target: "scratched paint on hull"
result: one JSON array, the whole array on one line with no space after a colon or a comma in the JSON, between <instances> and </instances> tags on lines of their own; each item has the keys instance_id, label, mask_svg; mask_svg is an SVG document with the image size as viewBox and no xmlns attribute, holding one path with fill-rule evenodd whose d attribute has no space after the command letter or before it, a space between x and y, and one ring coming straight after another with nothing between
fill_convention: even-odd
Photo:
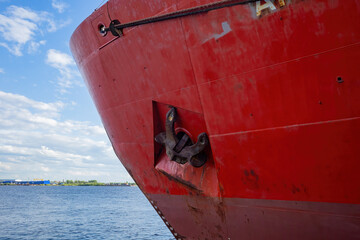
<instances>
[{"instance_id":1,"label":"scratched paint on hull","mask_svg":"<svg viewBox=\"0 0 360 240\"><path fill-rule=\"evenodd\" d=\"M209 198L198 196L186 196L149 194L148 197L156 209L161 209L166 221L173 222L172 229L179 235L187 236L186 239L241 239L261 239L297 239L301 240L306 239L358 239L360 232L359 226L360 222L359 214L360 210L360 204L348 204L313 202L270 200L238 198Z\"/></svg>"}]
</instances>

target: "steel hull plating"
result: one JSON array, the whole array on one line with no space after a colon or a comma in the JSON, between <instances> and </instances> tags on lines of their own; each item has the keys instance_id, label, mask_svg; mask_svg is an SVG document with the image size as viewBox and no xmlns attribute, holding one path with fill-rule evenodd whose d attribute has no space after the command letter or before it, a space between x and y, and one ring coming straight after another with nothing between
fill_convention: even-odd
<instances>
[{"instance_id":1,"label":"steel hull plating","mask_svg":"<svg viewBox=\"0 0 360 240\"><path fill-rule=\"evenodd\" d=\"M360 55L360 5L358 1L311 0L269 1L228 7L196 15L124 29L122 37L114 37L109 33L104 36L99 33L99 26L109 26L110 17L124 23L209 3L211 0L193 1L177 0L155 1L140 1L111 0L81 24L72 36L71 49L99 112L116 154L177 239L357 239L360 234L360 84L358 63ZM211 147L206 149L207 161L203 167L196 168L187 163L182 165L170 160L160 144L154 142L154 137L165 130L165 117L170 105L176 107L179 118L175 125L176 132L184 131L195 142L198 135L204 131L208 134Z\"/></svg>"}]
</instances>

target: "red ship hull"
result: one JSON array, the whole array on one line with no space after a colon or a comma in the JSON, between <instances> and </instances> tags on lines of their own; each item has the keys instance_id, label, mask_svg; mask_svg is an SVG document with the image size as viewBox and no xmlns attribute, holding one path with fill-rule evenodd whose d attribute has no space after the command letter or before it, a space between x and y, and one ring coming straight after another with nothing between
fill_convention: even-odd
<instances>
[{"instance_id":1,"label":"red ship hull","mask_svg":"<svg viewBox=\"0 0 360 240\"><path fill-rule=\"evenodd\" d=\"M109 24L114 18L123 23L198 6L215 1L205 0L189 1L181 0L147 1L110 0L82 23L71 37L71 49L96 105L117 156L177 239L360 239L360 113L360 5L359 1L312 0L270 1L233 6L185 17L123 29L123 36L115 37L109 33L105 35L99 34L99 26ZM165 129L166 114L171 106L176 107L179 120L175 123L175 131L185 131L195 143L199 133L206 132L210 141L210 147L206 149L207 161L202 167L196 168L187 163L183 165L171 160L154 138Z\"/></svg>"}]
</instances>

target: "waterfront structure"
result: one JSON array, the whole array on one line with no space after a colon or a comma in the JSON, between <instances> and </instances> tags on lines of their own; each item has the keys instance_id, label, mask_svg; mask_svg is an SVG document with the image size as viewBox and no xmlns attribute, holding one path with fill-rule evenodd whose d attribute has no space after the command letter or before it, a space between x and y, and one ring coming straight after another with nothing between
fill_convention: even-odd
<instances>
[{"instance_id":1,"label":"waterfront structure","mask_svg":"<svg viewBox=\"0 0 360 240\"><path fill-rule=\"evenodd\" d=\"M26 181L13 179L1 179L0 182L0 184L8 184L25 185L46 185L50 184L50 180L30 180Z\"/></svg>"}]
</instances>

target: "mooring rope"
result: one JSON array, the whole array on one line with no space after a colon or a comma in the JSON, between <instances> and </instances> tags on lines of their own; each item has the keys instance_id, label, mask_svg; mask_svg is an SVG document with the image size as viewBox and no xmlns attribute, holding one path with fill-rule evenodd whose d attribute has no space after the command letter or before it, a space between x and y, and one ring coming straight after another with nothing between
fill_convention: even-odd
<instances>
[{"instance_id":1,"label":"mooring rope","mask_svg":"<svg viewBox=\"0 0 360 240\"><path fill-rule=\"evenodd\" d=\"M161 15L151 17L133 21L121 24L118 20L112 21L109 27L104 29L106 32L111 31L114 35L119 36L124 28L134 27L136 26L168 20L187 16L204 13L214 10L233 6L238 5L242 5L252 3L259 1L259 0L225 0L216 2L195 7L185 9Z\"/></svg>"}]
</instances>

